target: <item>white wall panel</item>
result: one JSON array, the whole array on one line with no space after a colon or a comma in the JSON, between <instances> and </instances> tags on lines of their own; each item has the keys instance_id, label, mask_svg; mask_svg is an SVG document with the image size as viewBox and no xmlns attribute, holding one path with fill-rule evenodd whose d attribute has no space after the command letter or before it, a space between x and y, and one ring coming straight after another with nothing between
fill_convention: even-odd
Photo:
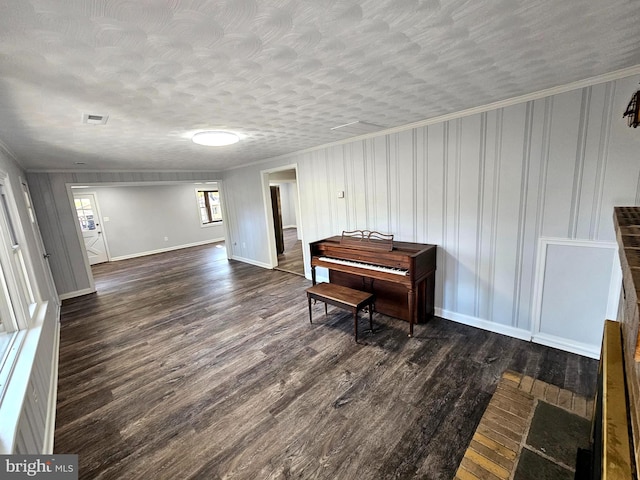
<instances>
[{"instance_id":1,"label":"white wall panel","mask_svg":"<svg viewBox=\"0 0 640 480\"><path fill-rule=\"evenodd\" d=\"M346 183L346 175L344 153L344 145L331 147L328 157L328 161L330 166L331 179L332 177L331 186L332 190L329 191L329 195L332 205L332 217L336 225L336 228L340 230L349 230L348 211L345 207L346 198L338 198L338 191L344 192Z\"/></svg>"},{"instance_id":2,"label":"white wall panel","mask_svg":"<svg viewBox=\"0 0 640 480\"><path fill-rule=\"evenodd\" d=\"M372 149L369 151L371 168L369 170L372 180L373 187L369 197L370 204L368 221L369 229L382 232L389 232L391 223L391 186L395 180L390 170L389 145L389 136L381 136L367 142Z\"/></svg>"},{"instance_id":3,"label":"white wall panel","mask_svg":"<svg viewBox=\"0 0 640 480\"><path fill-rule=\"evenodd\" d=\"M602 336L604 319L616 317L616 309L609 309L613 299L617 300L620 294L621 274L617 262L617 243L562 239L541 238L538 265L539 273L536 288L536 295L533 316L534 327L533 332L534 340L544 344L598 358Z\"/></svg>"},{"instance_id":4,"label":"white wall panel","mask_svg":"<svg viewBox=\"0 0 640 480\"><path fill-rule=\"evenodd\" d=\"M389 233L393 232L396 237L405 241L416 241L417 235L416 229L417 203L418 198L416 194L417 186L416 147L416 130L408 130L396 134L391 137L389 156L390 160L389 164L391 173L390 177L392 181L390 186L391 196L391 208L392 220L390 230L383 233Z\"/></svg>"},{"instance_id":5,"label":"white wall panel","mask_svg":"<svg viewBox=\"0 0 640 480\"><path fill-rule=\"evenodd\" d=\"M638 77L630 77L614 83L613 107L607 161L605 173L603 204L603 212L611 212L614 205L629 205L640 204L639 180L640 176L640 130L626 127L626 122L621 117L626 108L631 96L638 88ZM615 240L612 224L612 214L608 214L603 220L605 230L602 235L608 235L607 240Z\"/></svg>"},{"instance_id":6,"label":"white wall panel","mask_svg":"<svg viewBox=\"0 0 640 480\"><path fill-rule=\"evenodd\" d=\"M477 265L480 236L479 221L479 208L483 202L481 196L484 192L480 187L480 166L482 142L481 133L482 115L475 115L461 119L458 133L459 163L456 181L458 192L459 202L458 215L455 222L457 250L457 254L455 260L457 264L457 280L459 285L457 299L456 311L466 315L476 316L478 284Z\"/></svg>"},{"instance_id":7,"label":"white wall panel","mask_svg":"<svg viewBox=\"0 0 640 480\"><path fill-rule=\"evenodd\" d=\"M552 103L550 138L549 159L544 193L546 198L542 236L575 238L574 229L574 217L572 211L574 207L574 180L576 180L576 161L580 115L582 103L582 91L578 90L555 96Z\"/></svg>"}]
</instances>

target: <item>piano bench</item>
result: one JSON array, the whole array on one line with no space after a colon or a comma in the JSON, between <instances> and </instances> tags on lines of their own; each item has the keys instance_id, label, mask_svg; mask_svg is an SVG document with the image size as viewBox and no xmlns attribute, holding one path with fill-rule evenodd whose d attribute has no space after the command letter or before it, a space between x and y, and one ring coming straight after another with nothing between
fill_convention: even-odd
<instances>
[{"instance_id":1,"label":"piano bench","mask_svg":"<svg viewBox=\"0 0 640 480\"><path fill-rule=\"evenodd\" d=\"M356 343L358 342L358 329L357 325L358 311L366 306L368 307L370 328L373 332L372 316L375 297L373 294L357 290L347 287L331 283L320 283L306 289L309 309L309 319L312 324L312 314L311 303L312 299L321 301L325 303L325 316L327 313L327 303L352 312L354 320L354 335Z\"/></svg>"}]
</instances>

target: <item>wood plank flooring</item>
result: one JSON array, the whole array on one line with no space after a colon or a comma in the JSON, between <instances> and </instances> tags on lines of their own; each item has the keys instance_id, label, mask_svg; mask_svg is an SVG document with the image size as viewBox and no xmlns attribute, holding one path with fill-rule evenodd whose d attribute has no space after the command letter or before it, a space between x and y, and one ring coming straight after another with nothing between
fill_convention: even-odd
<instances>
[{"instance_id":1,"label":"wood plank flooring","mask_svg":"<svg viewBox=\"0 0 640 480\"><path fill-rule=\"evenodd\" d=\"M285 248L283 254L278 255L278 265L275 269L304 276L304 268L302 246L302 242L297 237L297 228L288 228L284 230L284 244Z\"/></svg>"},{"instance_id":2,"label":"wood plank flooring","mask_svg":"<svg viewBox=\"0 0 640 480\"><path fill-rule=\"evenodd\" d=\"M302 277L227 260L223 245L210 245L94 266L98 293L63 302L55 453L78 453L81 479L452 479L502 373L508 368L585 396L593 396L598 362L437 318L416 327L414 339L406 336L406 323L375 313L376 334L363 334L358 345L353 340L351 314L331 307L325 318L323 304L314 305L314 324L309 324L305 290L311 283Z\"/></svg>"}]
</instances>

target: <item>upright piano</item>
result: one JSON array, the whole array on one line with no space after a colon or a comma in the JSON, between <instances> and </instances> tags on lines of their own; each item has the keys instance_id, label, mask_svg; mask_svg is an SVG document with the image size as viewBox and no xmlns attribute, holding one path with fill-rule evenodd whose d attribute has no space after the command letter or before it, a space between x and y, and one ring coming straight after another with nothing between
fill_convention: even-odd
<instances>
[{"instance_id":1,"label":"upright piano","mask_svg":"<svg viewBox=\"0 0 640 480\"><path fill-rule=\"evenodd\" d=\"M312 276L313 284L316 285L316 267L324 267L329 269L329 282L376 294L375 311L409 322L409 337L413 336L413 324L427 321L434 313L434 301L436 258L436 245L391 241L391 244L383 240L363 238L357 240L346 238L344 234L310 243Z\"/></svg>"}]
</instances>

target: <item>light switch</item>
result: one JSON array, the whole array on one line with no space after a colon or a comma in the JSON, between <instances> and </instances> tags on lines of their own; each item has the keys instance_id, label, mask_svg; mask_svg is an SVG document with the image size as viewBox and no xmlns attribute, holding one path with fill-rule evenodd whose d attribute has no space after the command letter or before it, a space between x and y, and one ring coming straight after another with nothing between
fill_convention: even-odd
<instances>
[{"instance_id":1,"label":"light switch","mask_svg":"<svg viewBox=\"0 0 640 480\"><path fill-rule=\"evenodd\" d=\"M344 191L338 191L338 198L344 198Z\"/></svg>"},{"instance_id":2,"label":"light switch","mask_svg":"<svg viewBox=\"0 0 640 480\"><path fill-rule=\"evenodd\" d=\"M106 216L104 218L103 216L103 221L106 222L108 222L110 219L110 217Z\"/></svg>"}]
</instances>

